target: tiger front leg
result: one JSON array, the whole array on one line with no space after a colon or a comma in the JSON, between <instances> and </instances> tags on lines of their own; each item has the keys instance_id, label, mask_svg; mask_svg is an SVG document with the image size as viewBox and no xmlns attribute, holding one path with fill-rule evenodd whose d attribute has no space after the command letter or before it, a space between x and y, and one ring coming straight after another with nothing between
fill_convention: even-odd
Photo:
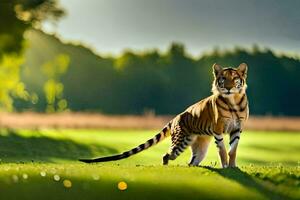
<instances>
[{"instance_id":1,"label":"tiger front leg","mask_svg":"<svg viewBox=\"0 0 300 200\"><path fill-rule=\"evenodd\" d=\"M227 153L224 142L223 137L223 135L221 134L214 134L215 142L219 151L219 154L221 162L223 168L227 168L228 166L228 160Z\"/></svg>"},{"instance_id":2,"label":"tiger front leg","mask_svg":"<svg viewBox=\"0 0 300 200\"><path fill-rule=\"evenodd\" d=\"M238 131L237 131L230 133L230 140L229 145L230 143L230 149L228 153L229 157L229 167L236 167L236 154L241 132L239 129Z\"/></svg>"}]
</instances>

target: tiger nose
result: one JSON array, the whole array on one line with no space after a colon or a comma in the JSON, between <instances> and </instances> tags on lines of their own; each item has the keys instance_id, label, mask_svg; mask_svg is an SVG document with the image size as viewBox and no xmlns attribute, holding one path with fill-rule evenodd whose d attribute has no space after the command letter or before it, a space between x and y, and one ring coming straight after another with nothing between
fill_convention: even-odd
<instances>
[{"instance_id":1,"label":"tiger nose","mask_svg":"<svg viewBox=\"0 0 300 200\"><path fill-rule=\"evenodd\" d=\"M225 86L225 87L228 91L233 87L230 86Z\"/></svg>"},{"instance_id":2,"label":"tiger nose","mask_svg":"<svg viewBox=\"0 0 300 200\"><path fill-rule=\"evenodd\" d=\"M233 84L231 82L227 83L229 82L225 83L224 87L229 91L233 86Z\"/></svg>"}]
</instances>

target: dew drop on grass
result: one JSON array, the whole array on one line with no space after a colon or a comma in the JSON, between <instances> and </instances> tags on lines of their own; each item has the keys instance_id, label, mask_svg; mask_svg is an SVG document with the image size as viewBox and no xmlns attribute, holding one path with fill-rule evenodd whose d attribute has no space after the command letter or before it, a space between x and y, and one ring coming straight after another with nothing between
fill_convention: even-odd
<instances>
[{"instance_id":1,"label":"dew drop on grass","mask_svg":"<svg viewBox=\"0 0 300 200\"><path fill-rule=\"evenodd\" d=\"M64 187L69 188L73 187L72 186L72 182L70 180L66 179L63 181L63 183Z\"/></svg>"},{"instance_id":2,"label":"dew drop on grass","mask_svg":"<svg viewBox=\"0 0 300 200\"><path fill-rule=\"evenodd\" d=\"M28 179L28 175L25 173L22 175L23 179Z\"/></svg>"},{"instance_id":3,"label":"dew drop on grass","mask_svg":"<svg viewBox=\"0 0 300 200\"><path fill-rule=\"evenodd\" d=\"M45 171L41 171L40 174L43 178L44 177L46 176L46 172Z\"/></svg>"},{"instance_id":4,"label":"dew drop on grass","mask_svg":"<svg viewBox=\"0 0 300 200\"><path fill-rule=\"evenodd\" d=\"M53 175L55 176L53 177L55 181L59 181L60 180L60 176L56 174L57 175Z\"/></svg>"},{"instance_id":5,"label":"dew drop on grass","mask_svg":"<svg viewBox=\"0 0 300 200\"><path fill-rule=\"evenodd\" d=\"M19 180L18 176L17 175L13 175L12 178L13 182L17 183Z\"/></svg>"},{"instance_id":6,"label":"dew drop on grass","mask_svg":"<svg viewBox=\"0 0 300 200\"><path fill-rule=\"evenodd\" d=\"M99 175L93 175L93 179L95 180L99 180L100 176L99 178Z\"/></svg>"},{"instance_id":7,"label":"dew drop on grass","mask_svg":"<svg viewBox=\"0 0 300 200\"><path fill-rule=\"evenodd\" d=\"M118 183L118 189L122 191L123 191L127 189L127 183L123 181L122 181Z\"/></svg>"}]
</instances>

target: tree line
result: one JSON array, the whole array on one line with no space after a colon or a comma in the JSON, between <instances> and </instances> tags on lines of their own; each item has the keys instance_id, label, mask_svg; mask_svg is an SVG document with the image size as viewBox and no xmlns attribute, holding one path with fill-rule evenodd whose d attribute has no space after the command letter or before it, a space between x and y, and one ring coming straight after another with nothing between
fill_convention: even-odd
<instances>
[{"instance_id":1,"label":"tree line","mask_svg":"<svg viewBox=\"0 0 300 200\"><path fill-rule=\"evenodd\" d=\"M41 71L41 65L49 59L61 54L68 55L70 63L67 71L60 78L63 88L63 95L69 109L73 111L85 111L100 112L110 114L141 114L148 112L159 114L173 114L183 111L186 107L211 94L211 86L213 78L211 66L216 63L226 67L230 66L234 67L245 61L249 65L248 80L248 93L250 104L250 113L256 115L300 115L300 108L296 97L300 92L299 85L300 63L299 59L277 54L266 48L261 48L255 45L251 49L237 48L229 50L220 50L216 48L209 53L204 54L198 58L193 57L188 54L183 44L179 43L172 43L166 52L161 52L155 49L139 52L128 50L115 57L107 57L99 55L80 45L63 44L56 37L47 35L39 31L33 31L32 41L39 37L40 41L32 45L32 49L27 54L27 62L22 73L22 80L25 84L29 93L34 93L40 98L33 104L27 101L17 100L14 105L18 111L31 110L43 112L47 107L47 100L44 96L43 85L47 80ZM40 46L42 40L52 51L41 51ZM48 54L44 60L39 58L37 63L37 57L41 57L39 53ZM35 73L28 73L31 69Z\"/></svg>"}]
</instances>

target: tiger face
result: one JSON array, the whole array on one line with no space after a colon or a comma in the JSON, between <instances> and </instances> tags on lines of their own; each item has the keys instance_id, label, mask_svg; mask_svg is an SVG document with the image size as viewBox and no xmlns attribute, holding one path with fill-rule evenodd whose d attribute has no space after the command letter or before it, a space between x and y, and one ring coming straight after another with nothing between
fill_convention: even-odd
<instances>
[{"instance_id":1,"label":"tiger face","mask_svg":"<svg viewBox=\"0 0 300 200\"><path fill-rule=\"evenodd\" d=\"M228 96L234 94L244 94L247 86L246 84L247 70L247 66L245 63L241 63L238 68L223 68L219 65L215 64L213 66L213 73L215 78L213 84L213 88L212 90L214 94L221 94L224 96Z\"/></svg>"}]
</instances>

